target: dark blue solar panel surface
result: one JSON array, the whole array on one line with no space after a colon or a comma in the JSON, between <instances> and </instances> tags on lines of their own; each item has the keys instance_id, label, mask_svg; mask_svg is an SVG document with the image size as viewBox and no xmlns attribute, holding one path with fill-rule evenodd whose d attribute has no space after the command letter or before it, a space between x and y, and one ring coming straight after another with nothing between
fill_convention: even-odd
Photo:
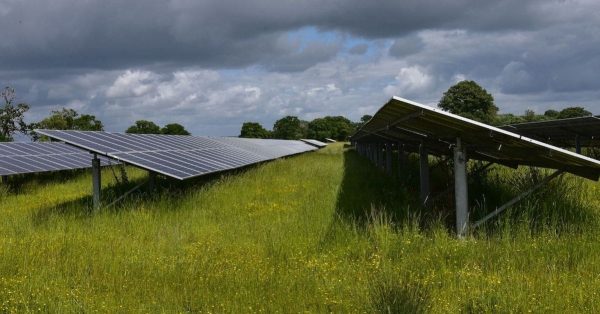
<instances>
[{"instance_id":1,"label":"dark blue solar panel surface","mask_svg":"<svg viewBox=\"0 0 600 314\"><path fill-rule=\"evenodd\" d=\"M17 143L12 142L8 143L0 143L0 175L9 175L64 170L81 169L91 167L91 163L92 155L88 152L66 144L57 142L45 142ZM108 158L102 156L101 161L102 165L117 164L117 161L110 162Z\"/></svg>"},{"instance_id":2,"label":"dark blue solar panel surface","mask_svg":"<svg viewBox=\"0 0 600 314\"><path fill-rule=\"evenodd\" d=\"M210 137L167 135L137 134L129 134L98 132L43 130L36 130L36 132L81 148L119 160L142 168L182 180L214 172L229 170L265 161L309 151L317 149L301 141L250 139L227 137Z\"/></svg>"}]
</instances>

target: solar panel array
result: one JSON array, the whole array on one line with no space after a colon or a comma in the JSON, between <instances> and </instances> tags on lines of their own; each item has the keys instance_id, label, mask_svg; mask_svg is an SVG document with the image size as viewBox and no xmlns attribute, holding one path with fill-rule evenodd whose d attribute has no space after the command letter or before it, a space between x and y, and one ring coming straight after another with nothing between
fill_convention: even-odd
<instances>
[{"instance_id":1,"label":"solar panel array","mask_svg":"<svg viewBox=\"0 0 600 314\"><path fill-rule=\"evenodd\" d=\"M234 138L230 137L209 137L170 135L138 134L128 134L101 132L78 131L36 130L38 133L102 155L171 177L182 180L210 173L228 170L282 157L315 150L313 146L297 141Z\"/></svg>"},{"instance_id":2,"label":"solar panel array","mask_svg":"<svg viewBox=\"0 0 600 314\"><path fill-rule=\"evenodd\" d=\"M600 175L600 161L590 158L532 139L504 130L405 99L394 97L387 103L364 125L352 137L352 141L367 142L398 142L404 144L406 149L416 151L421 144L425 145L431 154L440 155L451 155L451 149L459 136L466 145L470 158L510 165L525 165L564 170L588 178L597 180Z\"/></svg>"},{"instance_id":3,"label":"solar panel array","mask_svg":"<svg viewBox=\"0 0 600 314\"><path fill-rule=\"evenodd\" d=\"M327 146L327 144L317 140L311 139L301 139L301 141L302 141L317 147L319 148L323 148Z\"/></svg>"},{"instance_id":4,"label":"solar panel array","mask_svg":"<svg viewBox=\"0 0 600 314\"><path fill-rule=\"evenodd\" d=\"M532 138L559 146L564 147L576 147L578 140L581 147L600 147L600 117L589 116L583 117L543 121L513 124L501 127L502 129L520 134Z\"/></svg>"},{"instance_id":5,"label":"solar panel array","mask_svg":"<svg viewBox=\"0 0 600 314\"><path fill-rule=\"evenodd\" d=\"M81 169L91 167L91 163L92 155L88 152L63 143L55 142L42 142L20 143L11 142L7 143L0 143L0 175L10 175L52 171ZM104 156L101 160L101 165L105 165L119 163L115 161L111 162Z\"/></svg>"}]
</instances>

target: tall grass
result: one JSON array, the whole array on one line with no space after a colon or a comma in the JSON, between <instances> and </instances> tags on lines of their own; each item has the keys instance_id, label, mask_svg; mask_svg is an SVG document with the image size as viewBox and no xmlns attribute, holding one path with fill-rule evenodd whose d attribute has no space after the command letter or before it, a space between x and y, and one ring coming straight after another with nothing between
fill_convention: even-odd
<instances>
[{"instance_id":1,"label":"tall grass","mask_svg":"<svg viewBox=\"0 0 600 314\"><path fill-rule=\"evenodd\" d=\"M600 248L598 223L600 184L566 175L461 242L453 237L451 202L443 200L426 210L418 205L414 162L399 175L387 176L339 143L321 151L271 162L233 173L180 184L163 179L157 192L137 194L115 207L94 212L89 210L91 181L87 172L78 172L59 179L53 176L26 178L0 191L0 312L404 312L584 312L600 311ZM517 172L494 167L482 181L470 185L475 219L538 179L525 168ZM115 187L111 172L104 170L104 192L108 201L127 187ZM434 171L434 189L443 189L448 172L441 166ZM129 170L133 185L146 177L144 172Z\"/></svg>"}]
</instances>

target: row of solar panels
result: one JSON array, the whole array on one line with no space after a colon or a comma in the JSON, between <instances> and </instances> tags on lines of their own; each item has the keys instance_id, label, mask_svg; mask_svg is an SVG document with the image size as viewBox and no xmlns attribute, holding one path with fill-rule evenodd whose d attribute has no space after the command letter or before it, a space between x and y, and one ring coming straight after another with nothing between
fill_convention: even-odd
<instances>
[{"instance_id":1,"label":"row of solar panels","mask_svg":"<svg viewBox=\"0 0 600 314\"><path fill-rule=\"evenodd\" d=\"M502 129L509 131L558 146L571 148L579 146L582 147L600 147L600 116L588 116L582 117L554 120L530 122L501 126Z\"/></svg>"},{"instance_id":2,"label":"row of solar panels","mask_svg":"<svg viewBox=\"0 0 600 314\"><path fill-rule=\"evenodd\" d=\"M302 141L252 139L222 137L208 137L140 134L126 134L99 132L40 130L38 133L63 141L72 145L57 142L51 143L0 143L0 175L9 175L38 172L87 168L91 166L91 153L98 154L102 165L112 165L120 161L182 180L210 173L233 169L264 161L314 150L326 144L310 140L310 145Z\"/></svg>"},{"instance_id":3,"label":"row of solar panels","mask_svg":"<svg viewBox=\"0 0 600 314\"><path fill-rule=\"evenodd\" d=\"M375 115L352 136L352 141L365 143L382 142L393 142L402 143L407 150L418 151L420 145L424 145L433 155L450 155L457 138L461 138L467 147L469 158L513 166L524 165L543 167L564 170L588 178L597 180L600 175L600 161L574 153L564 149L508 131L475 121L428 106L398 97L394 97L377 111Z\"/></svg>"},{"instance_id":4,"label":"row of solar panels","mask_svg":"<svg viewBox=\"0 0 600 314\"><path fill-rule=\"evenodd\" d=\"M0 143L0 175L4 176L20 174L66 170L83 169L91 166L91 160L92 156L86 151L73 147L63 143L53 142L46 142L42 143ZM118 162L109 160L109 158L104 157L100 158L102 166L118 164Z\"/></svg>"}]
</instances>

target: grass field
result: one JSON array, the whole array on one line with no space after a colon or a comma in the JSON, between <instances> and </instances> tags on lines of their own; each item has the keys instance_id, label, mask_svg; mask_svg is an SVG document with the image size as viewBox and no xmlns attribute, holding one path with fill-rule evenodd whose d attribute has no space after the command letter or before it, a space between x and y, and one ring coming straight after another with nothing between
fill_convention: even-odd
<instances>
[{"instance_id":1,"label":"grass field","mask_svg":"<svg viewBox=\"0 0 600 314\"><path fill-rule=\"evenodd\" d=\"M411 166L402 177L387 177L354 152L337 143L321 151L270 162L233 173L182 184L161 181L159 191L152 195L137 194L119 206L89 213L91 179L87 172L58 176L37 176L0 191L0 312L437 312L600 312L600 184L566 175L463 241L453 237L451 199L441 200L430 210L417 207L416 168ZM511 169L496 168L470 186L475 218L537 180L538 173L522 169L516 173ZM112 173L106 168L103 173L106 198L123 190L112 191ZM446 182L446 172L437 167L433 174L437 182ZM132 181L144 179L145 172L129 169Z\"/></svg>"}]
</instances>

